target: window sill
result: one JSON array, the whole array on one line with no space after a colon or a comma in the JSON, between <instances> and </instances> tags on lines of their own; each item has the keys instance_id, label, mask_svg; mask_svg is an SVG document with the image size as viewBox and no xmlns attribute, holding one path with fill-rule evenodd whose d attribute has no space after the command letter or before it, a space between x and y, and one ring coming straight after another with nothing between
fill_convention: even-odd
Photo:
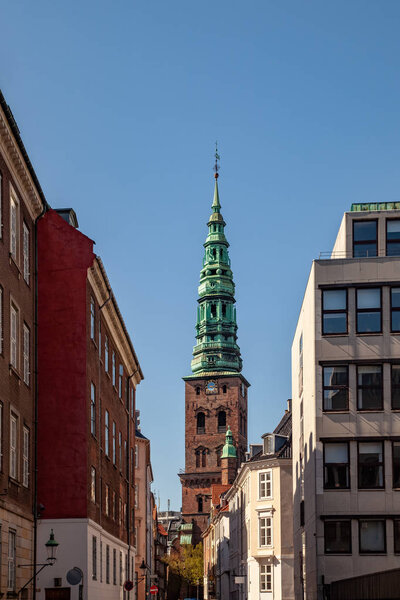
<instances>
[{"instance_id":1,"label":"window sill","mask_svg":"<svg viewBox=\"0 0 400 600\"><path fill-rule=\"evenodd\" d=\"M360 491L385 491L385 487L378 487L366 488L362 488L358 487L357 490Z\"/></svg>"},{"instance_id":2,"label":"window sill","mask_svg":"<svg viewBox=\"0 0 400 600\"><path fill-rule=\"evenodd\" d=\"M350 414L350 410L347 408L348 409L326 410L322 410L323 414Z\"/></svg>"},{"instance_id":3,"label":"window sill","mask_svg":"<svg viewBox=\"0 0 400 600\"><path fill-rule=\"evenodd\" d=\"M357 330L356 335L361 337L372 336L379 336L383 335L383 333L382 331L376 332L358 332Z\"/></svg>"},{"instance_id":4,"label":"window sill","mask_svg":"<svg viewBox=\"0 0 400 600\"><path fill-rule=\"evenodd\" d=\"M361 409L357 408L356 412L359 413L368 413L383 412L384 410L384 408L382 406L381 408L363 409Z\"/></svg>"},{"instance_id":5,"label":"window sill","mask_svg":"<svg viewBox=\"0 0 400 600\"><path fill-rule=\"evenodd\" d=\"M321 333L321 335L323 338L330 337L342 337L347 336L350 334L347 332L341 332L339 333Z\"/></svg>"},{"instance_id":6,"label":"window sill","mask_svg":"<svg viewBox=\"0 0 400 600\"><path fill-rule=\"evenodd\" d=\"M337 492L335 491L347 492L351 491L351 487L347 487L329 488L324 487L324 492Z\"/></svg>"},{"instance_id":7,"label":"window sill","mask_svg":"<svg viewBox=\"0 0 400 600\"><path fill-rule=\"evenodd\" d=\"M352 556L352 552L326 552L325 550L325 556Z\"/></svg>"}]
</instances>

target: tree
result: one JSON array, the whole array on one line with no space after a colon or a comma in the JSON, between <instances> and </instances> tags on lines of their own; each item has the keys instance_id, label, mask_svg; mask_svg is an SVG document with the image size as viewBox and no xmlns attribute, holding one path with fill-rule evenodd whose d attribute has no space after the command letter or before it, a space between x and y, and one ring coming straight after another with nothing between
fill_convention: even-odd
<instances>
[{"instance_id":1,"label":"tree","mask_svg":"<svg viewBox=\"0 0 400 600\"><path fill-rule=\"evenodd\" d=\"M191 544L184 545L177 548L172 549L171 554L164 557L163 559L173 573L178 576L188 584L193 585L202 584L203 578L203 549L202 542L195 546L195 547Z\"/></svg>"}]
</instances>

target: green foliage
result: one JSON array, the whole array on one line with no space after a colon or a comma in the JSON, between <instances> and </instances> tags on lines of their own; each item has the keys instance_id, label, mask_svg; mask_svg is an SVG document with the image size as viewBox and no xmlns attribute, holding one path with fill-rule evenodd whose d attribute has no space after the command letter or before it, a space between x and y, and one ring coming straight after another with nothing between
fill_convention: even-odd
<instances>
[{"instance_id":1,"label":"green foliage","mask_svg":"<svg viewBox=\"0 0 400 600\"><path fill-rule=\"evenodd\" d=\"M164 557L163 560L169 567L172 572L180 577L185 581L191 585L203 584L203 548L202 543L200 543L194 547L194 546L190 544L179 547L179 550L173 550L171 554Z\"/></svg>"}]
</instances>

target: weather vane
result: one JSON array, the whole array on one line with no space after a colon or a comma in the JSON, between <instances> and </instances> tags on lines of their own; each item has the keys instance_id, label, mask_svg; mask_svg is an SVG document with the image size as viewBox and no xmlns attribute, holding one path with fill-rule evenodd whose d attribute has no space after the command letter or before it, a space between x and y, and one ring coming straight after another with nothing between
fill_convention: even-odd
<instances>
[{"instance_id":1,"label":"weather vane","mask_svg":"<svg viewBox=\"0 0 400 600\"><path fill-rule=\"evenodd\" d=\"M215 179L218 179L219 175L218 172L220 168L219 163L220 157L218 153L218 151L217 142L215 143L216 147L215 156L215 161L214 168L215 176L214 174Z\"/></svg>"}]
</instances>

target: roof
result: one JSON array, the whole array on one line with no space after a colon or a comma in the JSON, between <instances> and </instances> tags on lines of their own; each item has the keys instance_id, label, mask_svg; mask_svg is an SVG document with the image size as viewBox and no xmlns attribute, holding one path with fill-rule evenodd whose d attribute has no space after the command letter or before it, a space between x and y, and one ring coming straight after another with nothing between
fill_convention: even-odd
<instances>
[{"instance_id":1,"label":"roof","mask_svg":"<svg viewBox=\"0 0 400 600\"><path fill-rule=\"evenodd\" d=\"M6 117L14 137L24 159L26 165L41 199L45 207L48 208L49 206L47 202L42 189L27 153L27 152L21 138L20 132L12 112L4 97L0 89L0 105Z\"/></svg>"},{"instance_id":2,"label":"roof","mask_svg":"<svg viewBox=\"0 0 400 600\"><path fill-rule=\"evenodd\" d=\"M159 523L158 524L158 531L161 535L166 536L168 535L164 527Z\"/></svg>"},{"instance_id":3,"label":"roof","mask_svg":"<svg viewBox=\"0 0 400 600\"><path fill-rule=\"evenodd\" d=\"M230 489L231 485L229 484L215 484L211 486L212 498L212 503L215 507L216 506L220 504L220 496L229 489Z\"/></svg>"},{"instance_id":4,"label":"roof","mask_svg":"<svg viewBox=\"0 0 400 600\"><path fill-rule=\"evenodd\" d=\"M146 440L148 440L148 438L143 435L140 431L141 430L136 429L135 432L135 437L138 438Z\"/></svg>"},{"instance_id":5,"label":"roof","mask_svg":"<svg viewBox=\"0 0 400 600\"><path fill-rule=\"evenodd\" d=\"M274 433L277 434L289 437L291 435L292 431L292 412L290 411L286 411L281 420L277 426L274 430Z\"/></svg>"}]
</instances>

